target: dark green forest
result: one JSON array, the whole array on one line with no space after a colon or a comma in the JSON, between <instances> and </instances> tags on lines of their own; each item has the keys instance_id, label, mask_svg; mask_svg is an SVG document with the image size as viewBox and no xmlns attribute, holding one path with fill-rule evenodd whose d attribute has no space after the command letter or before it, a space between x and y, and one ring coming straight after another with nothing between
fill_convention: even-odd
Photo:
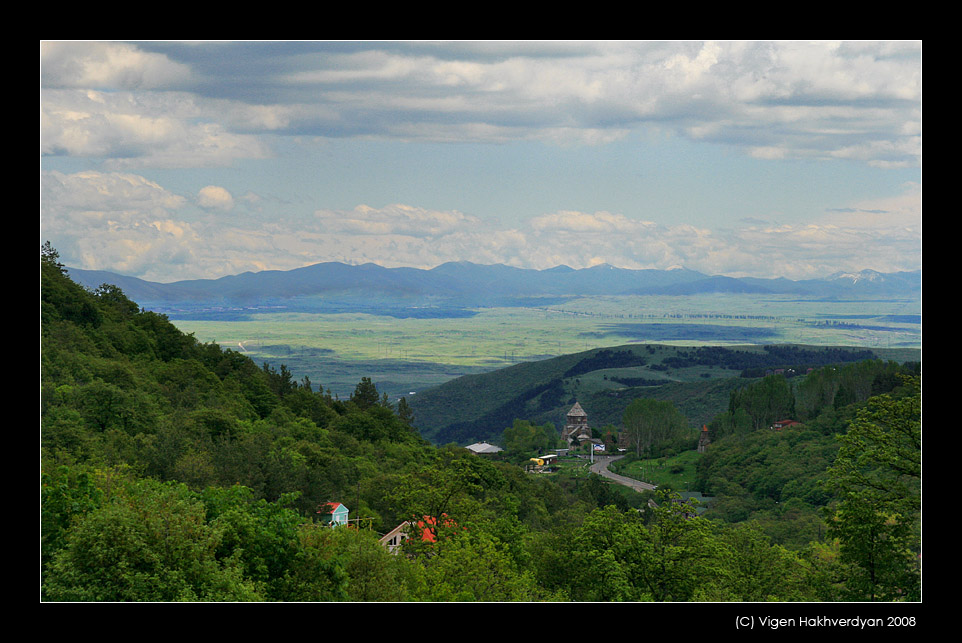
<instances>
[{"instance_id":1,"label":"dark green forest","mask_svg":"<svg viewBox=\"0 0 962 643\"><path fill-rule=\"evenodd\" d=\"M579 478L530 475L510 460L488 460L455 445L434 446L421 437L407 402L391 403L364 377L348 400L336 399L318 383L182 333L163 315L142 309L114 285L85 289L69 279L49 243L41 251L41 600L45 602L304 601L675 601L919 601L921 597L921 388L919 367L870 360L840 367L825 366L801 378L764 377L731 393L730 408L711 423L712 444L700 461L697 485L716 501L704 514L667 488L633 503L594 476ZM350 507L350 526L329 528L317 511L330 501ZM381 545L378 538L407 521L410 536L396 553ZM800 430L773 432L768 426L787 415L804 423Z\"/></svg>"}]
</instances>

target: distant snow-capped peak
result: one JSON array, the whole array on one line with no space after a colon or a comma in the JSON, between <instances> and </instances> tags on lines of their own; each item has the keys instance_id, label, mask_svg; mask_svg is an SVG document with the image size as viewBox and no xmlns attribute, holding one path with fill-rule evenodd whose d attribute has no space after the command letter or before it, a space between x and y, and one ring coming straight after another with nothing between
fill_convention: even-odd
<instances>
[{"instance_id":1,"label":"distant snow-capped peak","mask_svg":"<svg viewBox=\"0 0 962 643\"><path fill-rule=\"evenodd\" d=\"M874 270L867 269L857 272L841 272L835 273L828 278L829 280L840 281L849 281L854 284L861 281L876 282L880 282L885 281L885 275Z\"/></svg>"}]
</instances>

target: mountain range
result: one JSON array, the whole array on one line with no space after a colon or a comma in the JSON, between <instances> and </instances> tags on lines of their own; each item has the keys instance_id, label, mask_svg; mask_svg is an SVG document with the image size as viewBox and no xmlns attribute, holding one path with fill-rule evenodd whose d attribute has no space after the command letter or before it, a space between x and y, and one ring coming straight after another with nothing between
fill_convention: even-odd
<instances>
[{"instance_id":1,"label":"mountain range","mask_svg":"<svg viewBox=\"0 0 962 643\"><path fill-rule=\"evenodd\" d=\"M148 308L181 305L193 308L198 306L283 304L287 309L310 301L315 308L320 301L345 307L370 305L468 307L516 305L532 298L564 298L593 295L691 295L711 293L748 293L830 298L867 297L901 298L921 296L921 271L884 273L868 270L855 273L838 273L827 278L796 281L787 279L739 278L706 274L685 268L666 270L629 270L605 264L582 269L561 266L544 270L516 268L501 264L487 265L452 261L431 269L387 268L371 263L353 265L337 262L325 262L287 271L273 270L250 272L213 279L201 279L159 283L109 272L67 268L72 279L92 289L106 282L120 287L127 296Z\"/></svg>"}]
</instances>

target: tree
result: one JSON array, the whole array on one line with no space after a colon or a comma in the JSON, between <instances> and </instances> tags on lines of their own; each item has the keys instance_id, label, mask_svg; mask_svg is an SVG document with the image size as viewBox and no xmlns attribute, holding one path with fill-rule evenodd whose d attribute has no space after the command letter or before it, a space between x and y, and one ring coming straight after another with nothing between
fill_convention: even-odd
<instances>
[{"instance_id":1,"label":"tree","mask_svg":"<svg viewBox=\"0 0 962 643\"><path fill-rule=\"evenodd\" d=\"M837 506L829 527L829 535L838 539L840 546L839 560L848 565L845 584L847 600L871 601L919 600L920 594L916 542L912 523L899 513L887 513L863 497L853 496L847 498Z\"/></svg>"},{"instance_id":2,"label":"tree","mask_svg":"<svg viewBox=\"0 0 962 643\"><path fill-rule=\"evenodd\" d=\"M103 316L97 305L97 298L91 293L68 278L65 269L59 261L59 255L50 246L44 246L41 257L41 311L42 331L50 331L52 327L63 321L72 322L85 329L97 328L103 323Z\"/></svg>"},{"instance_id":3,"label":"tree","mask_svg":"<svg viewBox=\"0 0 962 643\"><path fill-rule=\"evenodd\" d=\"M502 439L507 451L513 454L541 453L557 445L558 435L553 425L549 423L541 426L535 425L526 420L515 419L511 427L504 428Z\"/></svg>"},{"instance_id":4,"label":"tree","mask_svg":"<svg viewBox=\"0 0 962 643\"><path fill-rule=\"evenodd\" d=\"M837 494L839 501L830 517L829 534L838 539L840 547L839 560L851 567L846 587L854 600L918 600L920 589L919 582L920 530L919 519L921 479L921 386L919 377L906 377L904 390L870 398L866 407L860 410L845 435L840 437L841 445L837 458L829 471L828 485Z\"/></svg>"},{"instance_id":5,"label":"tree","mask_svg":"<svg viewBox=\"0 0 962 643\"><path fill-rule=\"evenodd\" d=\"M844 436L839 437L841 445L836 459L829 472L831 485L841 494L862 493L879 503L892 507L903 514L918 511L920 500L921 462L921 389L920 378L903 376L905 387L902 391L873 397L865 408L859 411Z\"/></svg>"},{"instance_id":6,"label":"tree","mask_svg":"<svg viewBox=\"0 0 962 643\"><path fill-rule=\"evenodd\" d=\"M785 377L781 375L769 375L752 385L732 392L730 400L729 411L733 413L739 408L744 409L751 418L753 430L767 427L776 421L791 417L794 413L794 398L791 387Z\"/></svg>"},{"instance_id":7,"label":"tree","mask_svg":"<svg viewBox=\"0 0 962 643\"><path fill-rule=\"evenodd\" d=\"M375 385L369 377L362 377L360 382L356 386L355 391L351 394L350 399L360 410L366 410L374 407L380 404L380 396Z\"/></svg>"},{"instance_id":8,"label":"tree","mask_svg":"<svg viewBox=\"0 0 962 643\"><path fill-rule=\"evenodd\" d=\"M298 389L298 383L293 379L293 375L285 364L280 364L280 370L278 371L265 362L261 368L268 379L268 384L273 392L279 397L282 398Z\"/></svg>"},{"instance_id":9,"label":"tree","mask_svg":"<svg viewBox=\"0 0 962 643\"><path fill-rule=\"evenodd\" d=\"M631 508L628 499L622 494L613 490L617 485L605 480L599 475L591 473L585 481L578 485L578 497L584 501L590 506L601 508L611 505L622 511L627 511Z\"/></svg>"},{"instance_id":10,"label":"tree","mask_svg":"<svg viewBox=\"0 0 962 643\"><path fill-rule=\"evenodd\" d=\"M62 466L53 474L43 474L41 478L41 562L45 565L53 555L64 546L64 539L75 518L81 517L99 506L103 495L101 491L96 485L90 472L85 467L73 468Z\"/></svg>"},{"instance_id":11,"label":"tree","mask_svg":"<svg viewBox=\"0 0 962 643\"><path fill-rule=\"evenodd\" d=\"M41 258L42 262L46 263L56 268L61 274L65 274L64 265L59 261L60 257L59 252L54 248L49 240L44 242L41 248Z\"/></svg>"},{"instance_id":12,"label":"tree","mask_svg":"<svg viewBox=\"0 0 962 643\"><path fill-rule=\"evenodd\" d=\"M117 316L123 319L127 319L131 318L139 312L139 308L136 303L129 299L120 288L115 285L103 283L92 292L97 296L106 309L110 310Z\"/></svg>"},{"instance_id":13,"label":"tree","mask_svg":"<svg viewBox=\"0 0 962 643\"><path fill-rule=\"evenodd\" d=\"M538 587L533 574L516 566L499 541L482 529L452 531L445 535L445 548L432 551L432 555L420 556L414 560L420 580L414 600L472 602L477 601L497 602L514 601L531 601L543 598L543 594Z\"/></svg>"},{"instance_id":14,"label":"tree","mask_svg":"<svg viewBox=\"0 0 962 643\"><path fill-rule=\"evenodd\" d=\"M643 452L648 453L655 444L675 437L687 428L687 420L671 402L645 398L638 398L628 405L623 415L623 424L628 435L629 443L635 447L636 455L640 456Z\"/></svg>"},{"instance_id":15,"label":"tree","mask_svg":"<svg viewBox=\"0 0 962 643\"><path fill-rule=\"evenodd\" d=\"M732 411L728 411L716 417L708 425L711 441L714 443L729 435L743 435L749 433L752 429L752 422L750 417L744 409L740 407Z\"/></svg>"},{"instance_id":16,"label":"tree","mask_svg":"<svg viewBox=\"0 0 962 643\"><path fill-rule=\"evenodd\" d=\"M250 489L237 485L226 489L208 488L203 494L210 524L220 529L222 536L216 553L220 559L236 558L242 562L245 578L252 580L267 600L287 601L298 600L338 600L346 598L347 578L331 542L313 535L319 530L292 508L299 493L284 494L277 502L255 499Z\"/></svg>"},{"instance_id":17,"label":"tree","mask_svg":"<svg viewBox=\"0 0 962 643\"><path fill-rule=\"evenodd\" d=\"M796 554L778 545L773 545L755 522L735 524L724 530L721 536L732 550L731 573L731 591L738 600L756 602L760 601L783 600L797 601L814 600L815 594Z\"/></svg>"},{"instance_id":18,"label":"tree","mask_svg":"<svg viewBox=\"0 0 962 643\"><path fill-rule=\"evenodd\" d=\"M467 453L444 450L398 478L391 496L391 503L397 514L412 522L411 529L412 535L405 543L405 547L418 554L427 547L435 553L446 546L446 539L441 536L447 532L464 529L467 520L477 519L481 510L481 500L486 488L483 469L491 465Z\"/></svg>"},{"instance_id":19,"label":"tree","mask_svg":"<svg viewBox=\"0 0 962 643\"><path fill-rule=\"evenodd\" d=\"M721 593L728 596L732 563L732 550L714 531L710 522L695 515L696 509L692 500L682 502L678 494L659 490L657 494L658 502L643 537L638 540L633 556L634 566L632 573L633 583L644 588L651 599L658 602L698 600L700 596Z\"/></svg>"},{"instance_id":20,"label":"tree","mask_svg":"<svg viewBox=\"0 0 962 643\"><path fill-rule=\"evenodd\" d=\"M702 596L731 598L731 548L715 531L711 523L694 515L695 508L674 494L659 492L657 507L647 513L648 520L635 510L622 511L611 505L592 511L570 537L559 541L566 570L558 581L573 601L681 601L698 600Z\"/></svg>"},{"instance_id":21,"label":"tree","mask_svg":"<svg viewBox=\"0 0 962 643\"><path fill-rule=\"evenodd\" d=\"M283 397L282 404L300 416L309 419L318 426L324 428L336 419L337 414L330 406L324 396L320 393L311 392L309 380L305 386L296 389Z\"/></svg>"},{"instance_id":22,"label":"tree","mask_svg":"<svg viewBox=\"0 0 962 643\"><path fill-rule=\"evenodd\" d=\"M405 397L401 397L397 406L397 414L400 420L406 425L413 428L414 420L414 414Z\"/></svg>"},{"instance_id":23,"label":"tree","mask_svg":"<svg viewBox=\"0 0 962 643\"><path fill-rule=\"evenodd\" d=\"M407 557L394 554L379 543L377 532L367 529L336 528L332 529L313 529L312 541L326 541L329 550L335 555L342 566L345 577L344 587L347 601L409 601L411 589L414 584L415 569Z\"/></svg>"},{"instance_id":24,"label":"tree","mask_svg":"<svg viewBox=\"0 0 962 643\"><path fill-rule=\"evenodd\" d=\"M220 560L214 555L222 537L220 530L206 523L204 506L183 485L141 480L125 484L97 507L76 518L65 538L65 546L54 554L43 579L42 594L46 601L229 601L262 600L253 583L243 578L243 570L236 556Z\"/></svg>"}]
</instances>

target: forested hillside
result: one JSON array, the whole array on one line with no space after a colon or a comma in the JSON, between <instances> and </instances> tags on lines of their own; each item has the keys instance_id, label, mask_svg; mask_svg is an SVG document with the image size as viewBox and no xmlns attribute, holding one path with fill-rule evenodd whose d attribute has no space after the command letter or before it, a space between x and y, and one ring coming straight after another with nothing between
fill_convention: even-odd
<instances>
[{"instance_id":1,"label":"forested hillside","mask_svg":"<svg viewBox=\"0 0 962 643\"><path fill-rule=\"evenodd\" d=\"M823 367L791 383L783 377L769 376L731 394L728 411L717 416L707 427L713 443L699 463L695 489L715 499L704 516L732 523L754 520L773 540L790 547L803 547L825 535L824 515L837 499L829 471L835 466L847 432L866 415L872 415L879 404L898 403L917 414L918 376L918 363L900 364L878 360L866 360L852 364ZM898 433L886 437L889 461L885 465L902 469L915 485L920 479L921 436L904 425ZM777 432L770 429L776 422L792 418L800 423ZM917 523L918 512L904 515L906 522Z\"/></svg>"},{"instance_id":2,"label":"forested hillside","mask_svg":"<svg viewBox=\"0 0 962 643\"><path fill-rule=\"evenodd\" d=\"M893 452L888 427L904 428L910 441L918 430L917 382L899 380L884 393L838 407L854 409L826 477L825 532L811 542L790 548L777 544L754 521L693 517L693 508L666 492L640 512L593 477L562 479L527 474L515 463L486 460L458 447L435 447L421 438L405 402L394 407L364 378L348 400L334 399L317 383L181 333L162 315L143 310L114 285L87 290L68 279L54 249L44 246L41 259L41 596L45 601L712 601L916 600L918 596L917 473L897 469L918 453ZM713 426L717 443L758 435L737 411ZM320 507L338 501L350 507L350 527L322 527ZM410 537L396 554L379 544L378 537L410 519ZM746 484L722 475L723 451L705 469L704 485ZM838 432L841 418L822 434Z\"/></svg>"},{"instance_id":3,"label":"forested hillside","mask_svg":"<svg viewBox=\"0 0 962 643\"><path fill-rule=\"evenodd\" d=\"M814 369L919 353L908 349L871 349L850 347L775 345L720 347L712 346L692 347L640 344L592 350L539 361L528 362L486 373L463 376L421 393L411 402L423 436L438 444L453 442L465 445L479 440L498 441L501 430L516 418L563 427L567 410L577 401L588 411L592 427L618 426L628 405L639 397L669 401L677 406L696 427L708 423L728 408L730 394L775 371L783 371L789 380Z\"/></svg>"}]
</instances>

